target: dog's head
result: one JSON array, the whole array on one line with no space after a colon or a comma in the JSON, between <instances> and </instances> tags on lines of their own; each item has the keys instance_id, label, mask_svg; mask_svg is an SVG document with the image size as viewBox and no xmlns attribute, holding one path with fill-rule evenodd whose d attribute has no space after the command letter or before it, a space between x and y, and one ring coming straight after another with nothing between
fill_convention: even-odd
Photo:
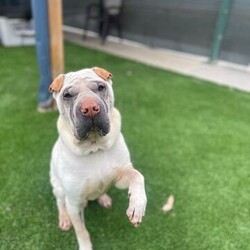
<instances>
[{"instance_id":1,"label":"dog's head","mask_svg":"<svg viewBox=\"0 0 250 250\"><path fill-rule=\"evenodd\" d=\"M97 133L102 136L104 136L110 132L110 116L114 103L114 97L112 88L111 73L101 68L95 67L94 68L84 69L76 72L72 72L67 74L58 76L52 83L50 86L50 91L52 92L57 104L60 115L64 118L72 131L76 139L81 141L87 139L91 133Z\"/></svg>"}]
</instances>

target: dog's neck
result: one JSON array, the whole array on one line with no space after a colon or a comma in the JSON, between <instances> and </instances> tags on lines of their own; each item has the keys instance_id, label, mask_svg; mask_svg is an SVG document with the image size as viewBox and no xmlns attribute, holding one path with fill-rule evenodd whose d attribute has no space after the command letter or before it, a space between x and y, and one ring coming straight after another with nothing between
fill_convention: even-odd
<instances>
[{"instance_id":1,"label":"dog's neck","mask_svg":"<svg viewBox=\"0 0 250 250\"><path fill-rule=\"evenodd\" d=\"M83 141L80 141L75 138L72 130L63 116L60 115L58 119L57 125L59 133L59 137L64 145L74 154L81 156L87 155L91 153L97 152L99 150L105 151L110 149L114 144L118 138L120 133L121 127L121 117L119 111L116 109L114 107L110 116L111 122L110 121L111 126L110 131L106 136L102 136L95 132L91 133L87 139Z\"/></svg>"}]
</instances>

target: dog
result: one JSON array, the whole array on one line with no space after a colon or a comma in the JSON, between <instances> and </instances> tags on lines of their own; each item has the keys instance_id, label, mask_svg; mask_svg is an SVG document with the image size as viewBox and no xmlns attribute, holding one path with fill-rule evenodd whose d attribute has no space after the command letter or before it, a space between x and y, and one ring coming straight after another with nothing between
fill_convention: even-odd
<instances>
[{"instance_id":1,"label":"dog","mask_svg":"<svg viewBox=\"0 0 250 250\"><path fill-rule=\"evenodd\" d=\"M67 232L72 226L74 227L79 247L80 250L88 250L92 249L92 245L90 237L84 223L84 217L83 213L88 201L97 199L100 205L107 208L112 207L112 200L106 192L113 183L118 188L128 188L129 204L126 214L131 223L135 226L139 226L145 213L147 200L144 183L144 176L132 166L130 155L121 131L121 116L118 110L114 106L114 96L112 88L112 74L103 68L93 67L60 75L51 83L50 88L58 107L59 115L57 126L59 136L53 147L50 166L50 180L57 205L59 217L59 228Z\"/></svg>"}]
</instances>

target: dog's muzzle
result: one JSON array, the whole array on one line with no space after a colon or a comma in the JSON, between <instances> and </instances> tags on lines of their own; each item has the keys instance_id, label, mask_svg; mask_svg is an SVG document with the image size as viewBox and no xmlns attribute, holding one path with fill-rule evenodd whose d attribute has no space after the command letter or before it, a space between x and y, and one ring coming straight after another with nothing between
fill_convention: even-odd
<instances>
[{"instance_id":1,"label":"dog's muzzle","mask_svg":"<svg viewBox=\"0 0 250 250\"><path fill-rule=\"evenodd\" d=\"M75 132L74 132L76 139L80 140L84 140L87 139L90 133L97 133L102 136L104 136L108 134L110 129L110 124L108 114L105 106L102 102L98 102L93 98L89 97L80 101L76 111Z\"/></svg>"}]
</instances>

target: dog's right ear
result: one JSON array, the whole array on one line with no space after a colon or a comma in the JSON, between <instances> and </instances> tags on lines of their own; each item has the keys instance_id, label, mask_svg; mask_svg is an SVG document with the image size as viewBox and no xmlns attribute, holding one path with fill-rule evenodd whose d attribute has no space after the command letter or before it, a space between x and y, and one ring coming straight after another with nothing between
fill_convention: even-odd
<instances>
[{"instance_id":1,"label":"dog's right ear","mask_svg":"<svg viewBox=\"0 0 250 250\"><path fill-rule=\"evenodd\" d=\"M64 75L59 75L59 76L55 78L53 82L51 84L49 88L49 91L52 93L56 93L60 92L61 89L63 85L64 79Z\"/></svg>"},{"instance_id":2,"label":"dog's right ear","mask_svg":"<svg viewBox=\"0 0 250 250\"><path fill-rule=\"evenodd\" d=\"M112 74L106 70L102 68L98 67L93 67L92 70L100 77L106 81L112 78Z\"/></svg>"}]
</instances>

